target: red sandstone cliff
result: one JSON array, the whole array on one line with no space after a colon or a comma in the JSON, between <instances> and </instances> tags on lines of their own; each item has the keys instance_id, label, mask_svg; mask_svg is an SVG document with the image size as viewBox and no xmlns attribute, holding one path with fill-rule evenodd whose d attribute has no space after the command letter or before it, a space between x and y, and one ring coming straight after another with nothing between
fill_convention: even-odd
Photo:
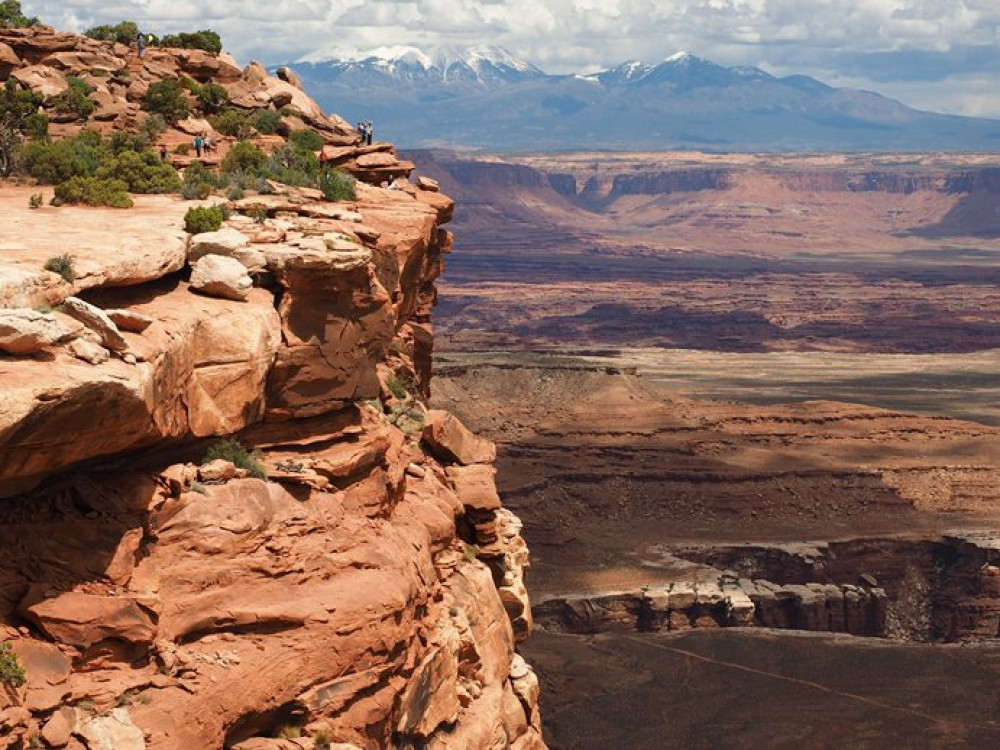
<instances>
[{"instance_id":1,"label":"red sandstone cliff","mask_svg":"<svg viewBox=\"0 0 1000 750\"><path fill-rule=\"evenodd\" d=\"M284 188L237 203L220 236L186 238L181 229L185 203L176 198L143 198L122 218L100 209L27 209L28 189L5 187L0 276L0 641L9 641L26 673L26 684L0 686L0 747L139 748L541 748L536 677L514 648L532 629L523 575L529 561L517 518L502 508L494 483L495 450L446 413L427 410L433 340L430 314L451 236L445 229L453 204L429 181L392 190L359 183L357 201L329 204L314 191ZM342 120L327 116L292 83L269 77L254 63L240 71L229 58L182 50L152 50L139 62L126 49L48 30L0 31L3 71L34 87L64 87L66 73L92 74L101 99L91 125L132 128L143 118L136 101L149 82L178 72L222 83L241 107L293 108L288 127L308 125L325 137L329 159L372 183L411 171L385 143L365 149ZM256 450L269 479L255 478L227 461L196 465L217 437L232 435ZM238 263L244 275L224 293L192 290L202 255ZM41 259L70 250L81 272L71 283L41 269ZM93 73L104 69L132 71L127 86ZM41 303L65 306L53 313L32 310Z\"/></svg>"}]
</instances>

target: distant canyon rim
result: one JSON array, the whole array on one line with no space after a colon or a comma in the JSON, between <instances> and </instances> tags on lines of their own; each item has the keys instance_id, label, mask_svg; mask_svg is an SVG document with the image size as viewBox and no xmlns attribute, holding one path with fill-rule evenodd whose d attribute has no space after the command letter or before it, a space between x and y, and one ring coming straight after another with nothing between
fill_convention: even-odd
<instances>
[{"instance_id":1,"label":"distant canyon rim","mask_svg":"<svg viewBox=\"0 0 1000 750\"><path fill-rule=\"evenodd\" d=\"M986 154L727 155L683 153L585 153L491 156L413 151L408 155L457 199L456 244L441 291L434 399L499 444L499 485L506 504L522 517L535 562L529 582L539 634L523 649L540 673L546 740L554 748L640 747L879 747L891 740L923 746L990 746L1000 737L995 711L979 698L1000 676L1000 531L996 520L1000 485L1000 374L1000 157ZM965 683L953 669L974 661L977 677Z\"/></svg>"}]
</instances>

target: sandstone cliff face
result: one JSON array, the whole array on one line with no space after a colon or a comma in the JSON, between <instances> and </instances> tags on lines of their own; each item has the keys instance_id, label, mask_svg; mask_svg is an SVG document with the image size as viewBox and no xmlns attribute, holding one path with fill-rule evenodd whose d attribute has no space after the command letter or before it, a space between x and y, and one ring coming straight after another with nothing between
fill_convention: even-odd
<instances>
[{"instance_id":1,"label":"sandstone cliff face","mask_svg":"<svg viewBox=\"0 0 1000 750\"><path fill-rule=\"evenodd\" d=\"M122 272L115 231L98 223L99 209L73 214L95 233L87 284L66 284L22 259L64 250L41 233L0 248L0 290L9 289L0 317L0 640L11 643L27 679L0 685L0 747L139 748L541 748L537 679L514 647L531 632L531 615L523 578L529 562L518 519L502 508L493 482L495 450L445 413L427 411L433 341L430 314L451 236L444 228L453 206L431 180L391 190L359 183L357 201L333 204L311 191L285 188L235 204L222 234L185 241L176 261L143 264L139 276ZM158 49L142 63L221 82L247 108L287 100L336 150L327 157L374 182L410 172L386 144L363 152L352 130L324 114L290 82L272 79L254 65L241 72L225 57ZM45 30L2 30L10 71L40 85L81 70L140 65L127 50ZM196 283L190 267L208 258L238 261L254 288L230 295ZM164 198L138 203L147 223L178 239L186 203ZM256 452L255 464L221 460L195 465L217 438L232 435ZM8 214L27 207L27 190L13 189ZM31 312L30 305L62 302L82 294L56 312ZM42 212L55 228L66 216L47 207Z\"/></svg>"}]
</instances>

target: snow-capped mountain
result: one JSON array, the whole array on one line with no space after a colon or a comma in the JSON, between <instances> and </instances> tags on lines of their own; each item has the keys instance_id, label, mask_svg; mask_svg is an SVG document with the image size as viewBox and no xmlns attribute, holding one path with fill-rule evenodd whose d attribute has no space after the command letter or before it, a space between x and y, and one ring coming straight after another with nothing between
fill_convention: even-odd
<instances>
[{"instance_id":1,"label":"snow-capped mountain","mask_svg":"<svg viewBox=\"0 0 1000 750\"><path fill-rule=\"evenodd\" d=\"M463 46L446 45L424 50L410 46L381 47L366 52L334 53L318 53L307 56L294 66L298 69L306 71L307 77L321 76L327 80L386 85L394 83L426 85L433 84L480 87L490 87L545 77L543 72L530 63L514 56L502 47L485 45Z\"/></svg>"},{"instance_id":2,"label":"snow-capped mountain","mask_svg":"<svg viewBox=\"0 0 1000 750\"><path fill-rule=\"evenodd\" d=\"M635 60L592 74L550 75L501 48L490 46L421 48L404 46L341 54L315 54L293 64L308 89L325 108L353 120L374 120L377 134L402 146L469 146L497 150L685 148L732 151L751 150L887 151L900 150L994 150L1000 141L1000 121L948 116L915 110L875 93L833 87L804 75L777 77L755 67L722 65L682 51L653 64Z\"/></svg>"}]
</instances>

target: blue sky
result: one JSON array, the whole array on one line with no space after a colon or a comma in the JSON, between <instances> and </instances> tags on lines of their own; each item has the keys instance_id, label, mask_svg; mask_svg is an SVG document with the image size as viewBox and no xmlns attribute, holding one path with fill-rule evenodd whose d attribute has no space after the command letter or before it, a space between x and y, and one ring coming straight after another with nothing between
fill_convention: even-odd
<instances>
[{"instance_id":1,"label":"blue sky","mask_svg":"<svg viewBox=\"0 0 1000 750\"><path fill-rule=\"evenodd\" d=\"M269 64L293 60L318 51L361 50L392 44L429 45L479 43L499 44L551 73L589 72L633 58L654 62L682 49L724 64L756 65L774 74L805 73L835 85L872 89L924 109L962 114L1000 117L1000 32L1000 0L274 0L247 2L236 0L21 0L24 11L58 27L76 30L125 18L138 21L153 33L209 27L221 32L228 49L243 62L253 58Z\"/></svg>"}]
</instances>

